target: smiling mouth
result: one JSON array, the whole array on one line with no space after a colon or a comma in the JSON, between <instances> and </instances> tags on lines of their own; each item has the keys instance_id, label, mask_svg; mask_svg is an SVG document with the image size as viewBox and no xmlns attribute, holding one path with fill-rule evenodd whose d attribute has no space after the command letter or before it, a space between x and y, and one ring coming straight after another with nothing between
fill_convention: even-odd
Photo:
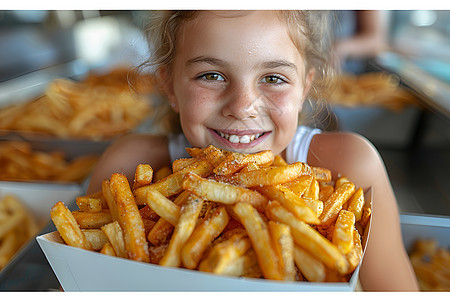
<instances>
[{"instance_id":1,"label":"smiling mouth","mask_svg":"<svg viewBox=\"0 0 450 300\"><path fill-rule=\"evenodd\" d=\"M218 135L232 143L238 144L238 143L242 144L246 144L251 142L259 138L265 134L265 132L260 133L251 135L243 135L229 134L221 132L217 130L214 130Z\"/></svg>"}]
</instances>

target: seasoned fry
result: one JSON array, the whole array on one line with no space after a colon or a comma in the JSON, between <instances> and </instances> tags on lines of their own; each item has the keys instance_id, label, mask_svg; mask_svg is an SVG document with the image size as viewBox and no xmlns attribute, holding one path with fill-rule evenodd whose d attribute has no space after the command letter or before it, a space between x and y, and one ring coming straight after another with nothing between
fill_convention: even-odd
<instances>
[{"instance_id":1,"label":"seasoned fry","mask_svg":"<svg viewBox=\"0 0 450 300\"><path fill-rule=\"evenodd\" d=\"M288 188L299 196L302 196L309 187L314 179L312 175L301 175L296 179L283 184L286 188Z\"/></svg>"},{"instance_id":2,"label":"seasoned fry","mask_svg":"<svg viewBox=\"0 0 450 300\"><path fill-rule=\"evenodd\" d=\"M73 211L72 214L74 218L78 224L80 228L85 229L99 229L100 227L113 221L109 209L105 209L99 212L89 212L77 211Z\"/></svg>"},{"instance_id":3,"label":"seasoned fry","mask_svg":"<svg viewBox=\"0 0 450 300\"><path fill-rule=\"evenodd\" d=\"M355 190L355 185L351 182L345 182L335 190L331 196L324 202L324 209L322 215L320 216L321 226L329 226L333 222L334 222L342 206L353 194Z\"/></svg>"},{"instance_id":4,"label":"seasoned fry","mask_svg":"<svg viewBox=\"0 0 450 300\"><path fill-rule=\"evenodd\" d=\"M354 234L353 234L355 223L355 217L353 213L349 211L345 210L341 210L338 215L334 228L333 236L332 237L332 241L344 255L350 252L353 246Z\"/></svg>"},{"instance_id":5,"label":"seasoned fry","mask_svg":"<svg viewBox=\"0 0 450 300\"><path fill-rule=\"evenodd\" d=\"M331 181L332 178L331 171L327 169L318 167L312 167L312 173L314 177L317 181L323 182L327 182Z\"/></svg>"},{"instance_id":6,"label":"seasoned fry","mask_svg":"<svg viewBox=\"0 0 450 300\"><path fill-rule=\"evenodd\" d=\"M137 206L126 177L123 174L115 173L111 175L110 184L112 194L117 205L118 217L118 221L124 232L125 247L128 253L128 258L139 261L149 262L148 246L146 242L145 231L143 223Z\"/></svg>"},{"instance_id":7,"label":"seasoned fry","mask_svg":"<svg viewBox=\"0 0 450 300\"><path fill-rule=\"evenodd\" d=\"M172 172L172 171L169 167L165 166L161 168L156 172L154 179L154 182L157 182L173 173Z\"/></svg>"},{"instance_id":8,"label":"seasoned fry","mask_svg":"<svg viewBox=\"0 0 450 300\"><path fill-rule=\"evenodd\" d=\"M326 270L325 266L322 261L319 260L296 244L294 250L294 260L296 265L302 274L308 281L315 282L321 282L325 281L326 275Z\"/></svg>"},{"instance_id":9,"label":"seasoned fry","mask_svg":"<svg viewBox=\"0 0 450 300\"><path fill-rule=\"evenodd\" d=\"M356 222L360 221L362 216L362 210L365 203L364 194L362 189L361 187L356 190L356 191L347 203L348 203L347 210L352 212L354 214Z\"/></svg>"},{"instance_id":10,"label":"seasoned fry","mask_svg":"<svg viewBox=\"0 0 450 300\"><path fill-rule=\"evenodd\" d=\"M214 239L220 235L228 223L229 218L227 213L225 207L221 206L213 209L207 217L203 220L201 224L197 226L182 248L181 255L183 265L187 268L192 269L196 268L206 249Z\"/></svg>"},{"instance_id":11,"label":"seasoned fry","mask_svg":"<svg viewBox=\"0 0 450 300\"><path fill-rule=\"evenodd\" d=\"M110 214L112 219L112 221L118 221L119 218L117 204L111 191L110 185L110 181L108 180L103 180L102 183L102 194L109 209Z\"/></svg>"},{"instance_id":12,"label":"seasoned fry","mask_svg":"<svg viewBox=\"0 0 450 300\"><path fill-rule=\"evenodd\" d=\"M198 161L198 159L196 158L180 158L182 159L178 159L173 162L172 167L174 173L179 171L189 166ZM169 175L164 176L165 177Z\"/></svg>"},{"instance_id":13,"label":"seasoned fry","mask_svg":"<svg viewBox=\"0 0 450 300\"><path fill-rule=\"evenodd\" d=\"M257 256L260 267L266 279L283 280L283 276L280 264L273 248L267 226L256 209L247 203L240 202L234 205L233 210L236 214L248 233L250 239Z\"/></svg>"},{"instance_id":14,"label":"seasoned fry","mask_svg":"<svg viewBox=\"0 0 450 300\"><path fill-rule=\"evenodd\" d=\"M116 256L116 254L113 247L112 246L110 242L107 242L100 251L100 253L107 255L114 256Z\"/></svg>"},{"instance_id":15,"label":"seasoned fry","mask_svg":"<svg viewBox=\"0 0 450 300\"><path fill-rule=\"evenodd\" d=\"M347 273L350 273L354 271L358 265L362 258L363 252L363 250L361 242L361 238L359 234L355 229L353 232L353 246L350 251L346 254L346 258L348 262L349 266Z\"/></svg>"},{"instance_id":16,"label":"seasoned fry","mask_svg":"<svg viewBox=\"0 0 450 300\"><path fill-rule=\"evenodd\" d=\"M146 164L139 164L136 168L133 185L133 190L137 189L138 188L152 183L153 175L153 170L150 165Z\"/></svg>"},{"instance_id":17,"label":"seasoned fry","mask_svg":"<svg viewBox=\"0 0 450 300\"><path fill-rule=\"evenodd\" d=\"M102 199L101 201L100 196L97 192L95 195L81 196L76 198L76 203L80 210L80 211L87 212L100 212L102 209Z\"/></svg>"},{"instance_id":18,"label":"seasoned fry","mask_svg":"<svg viewBox=\"0 0 450 300\"><path fill-rule=\"evenodd\" d=\"M108 238L109 241L111 245L114 250L115 256L116 256L124 258L128 258L127 252L125 248L125 245L123 233L122 229L119 224L117 220L113 222L105 225L101 227L101 229Z\"/></svg>"},{"instance_id":19,"label":"seasoned fry","mask_svg":"<svg viewBox=\"0 0 450 300\"><path fill-rule=\"evenodd\" d=\"M266 186L256 189L261 193L267 197L272 200L278 201L285 208L292 213L299 219L307 223L312 224L320 224L319 219L315 213L306 205L302 198L298 197L295 193L284 187L280 185L278 186Z\"/></svg>"},{"instance_id":20,"label":"seasoned fry","mask_svg":"<svg viewBox=\"0 0 450 300\"><path fill-rule=\"evenodd\" d=\"M68 245L88 250L92 250L92 246L86 238L69 209L60 201L52 207L50 212L51 218L62 238Z\"/></svg>"},{"instance_id":21,"label":"seasoned fry","mask_svg":"<svg viewBox=\"0 0 450 300\"><path fill-rule=\"evenodd\" d=\"M296 244L297 244L306 250L311 254L320 260L328 267L332 269L337 270L342 274L346 274L348 267L347 262L336 246L307 224L295 218L296 217L275 201L271 201L267 206L266 211L266 215L272 220L286 224L290 226L292 235Z\"/></svg>"},{"instance_id":22,"label":"seasoned fry","mask_svg":"<svg viewBox=\"0 0 450 300\"><path fill-rule=\"evenodd\" d=\"M269 221L268 225L269 231L274 248L279 260L282 267L283 272L284 280L289 281L294 281L295 279L296 271L294 263L294 242L292 236L290 232L290 227L284 224Z\"/></svg>"},{"instance_id":23,"label":"seasoned fry","mask_svg":"<svg viewBox=\"0 0 450 300\"><path fill-rule=\"evenodd\" d=\"M229 184L217 182L212 180L204 179L194 174L190 173L186 175L182 185L184 189L196 195L201 198L229 205L235 204L237 202L244 202L249 203L260 211L264 211L265 207L267 203L267 199L258 192Z\"/></svg>"},{"instance_id":24,"label":"seasoned fry","mask_svg":"<svg viewBox=\"0 0 450 300\"><path fill-rule=\"evenodd\" d=\"M180 213L180 207L165 197L159 192L155 189L149 189L148 192L146 201L147 205L161 217L168 221L174 226L177 224Z\"/></svg>"},{"instance_id":25,"label":"seasoned fry","mask_svg":"<svg viewBox=\"0 0 450 300\"><path fill-rule=\"evenodd\" d=\"M192 233L196 224L198 216L201 210L203 204L203 200L191 194L188 198L186 204L182 208L178 223L176 225L166 253L160 262L160 265L167 266L177 267L181 265L181 251L184 244L188 240Z\"/></svg>"},{"instance_id":26,"label":"seasoned fry","mask_svg":"<svg viewBox=\"0 0 450 300\"><path fill-rule=\"evenodd\" d=\"M97 250L95 251L101 250L108 241L108 238L101 229L83 229L82 231L86 238L89 242L94 250Z\"/></svg>"},{"instance_id":27,"label":"seasoned fry","mask_svg":"<svg viewBox=\"0 0 450 300\"><path fill-rule=\"evenodd\" d=\"M263 151L253 154L247 154L247 155L239 153L235 153L233 152L228 154L223 162L218 165L214 170L214 173L218 175L229 175L234 173L238 171L250 163L254 163L257 165L270 165L273 161L274 157L272 151Z\"/></svg>"}]
</instances>

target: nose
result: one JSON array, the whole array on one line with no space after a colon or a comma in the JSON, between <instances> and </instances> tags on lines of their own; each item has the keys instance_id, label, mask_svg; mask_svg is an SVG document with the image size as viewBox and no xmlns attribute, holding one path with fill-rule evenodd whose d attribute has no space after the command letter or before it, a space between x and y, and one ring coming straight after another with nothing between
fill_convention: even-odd
<instances>
[{"instance_id":1,"label":"nose","mask_svg":"<svg viewBox=\"0 0 450 300\"><path fill-rule=\"evenodd\" d=\"M228 117L232 117L241 120L256 118L258 113L258 103L262 96L255 87L250 84L239 83L229 87L229 91L226 102L223 108L223 114Z\"/></svg>"}]
</instances>

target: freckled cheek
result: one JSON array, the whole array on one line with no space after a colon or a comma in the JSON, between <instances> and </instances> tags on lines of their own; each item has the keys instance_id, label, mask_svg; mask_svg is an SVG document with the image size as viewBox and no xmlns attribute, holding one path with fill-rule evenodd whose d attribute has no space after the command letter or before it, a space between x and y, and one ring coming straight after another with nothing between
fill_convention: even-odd
<instances>
[{"instance_id":1,"label":"freckled cheek","mask_svg":"<svg viewBox=\"0 0 450 300\"><path fill-rule=\"evenodd\" d=\"M200 115L209 114L214 110L215 106L215 96L212 92L205 89L200 88L196 87L197 88L189 88L183 91L183 94L180 98L180 113L187 114L185 117L193 118L198 120Z\"/></svg>"},{"instance_id":2,"label":"freckled cheek","mask_svg":"<svg viewBox=\"0 0 450 300\"><path fill-rule=\"evenodd\" d=\"M301 101L300 95L293 94L288 92L279 92L281 93L272 94L269 99L271 106L270 111L270 115L271 119L276 123L283 124L288 124L292 122L296 122L298 117L299 110Z\"/></svg>"}]
</instances>

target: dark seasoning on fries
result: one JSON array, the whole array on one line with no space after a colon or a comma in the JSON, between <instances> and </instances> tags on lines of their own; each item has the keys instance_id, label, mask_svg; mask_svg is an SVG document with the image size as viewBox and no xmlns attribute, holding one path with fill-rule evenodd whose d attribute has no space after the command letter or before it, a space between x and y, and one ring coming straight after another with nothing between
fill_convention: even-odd
<instances>
[{"instance_id":1,"label":"dark seasoning on fries","mask_svg":"<svg viewBox=\"0 0 450 300\"><path fill-rule=\"evenodd\" d=\"M123 174L116 173L103 181L102 190L94 194L76 198L79 211L69 211L61 201L51 209L51 217L64 242L69 245L106 254L159 265L192 269L224 275L292 281L329 282L347 282L360 262L371 213L370 203L366 203L362 189L357 187L344 176L332 181L330 170L311 166L300 162L288 164L279 156L274 157L270 150L252 154L243 154L226 151L210 146L204 149L186 148L192 158L179 159L173 163L172 170L166 167L154 173L150 165L142 164L136 168L134 181L131 187Z\"/></svg>"}]
</instances>

